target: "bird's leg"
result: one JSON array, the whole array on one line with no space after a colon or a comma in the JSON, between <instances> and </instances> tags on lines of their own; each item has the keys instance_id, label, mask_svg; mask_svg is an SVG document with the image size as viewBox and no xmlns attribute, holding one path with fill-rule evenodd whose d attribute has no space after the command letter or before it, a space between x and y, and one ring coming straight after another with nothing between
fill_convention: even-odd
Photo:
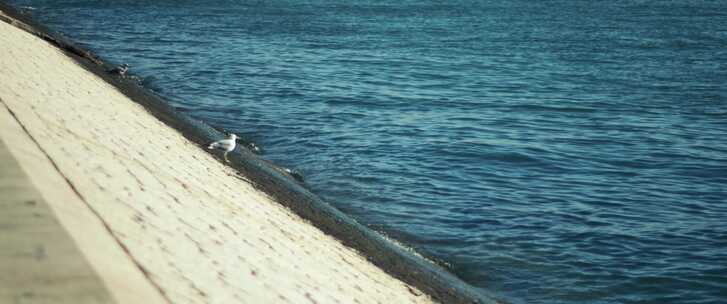
<instances>
[{"instance_id":1,"label":"bird's leg","mask_svg":"<svg viewBox=\"0 0 727 304\"><path fill-rule=\"evenodd\" d=\"M227 154L230 153L226 151L224 154L224 159L227 160L225 161L229 163L230 162L228 158L227 159Z\"/></svg>"}]
</instances>

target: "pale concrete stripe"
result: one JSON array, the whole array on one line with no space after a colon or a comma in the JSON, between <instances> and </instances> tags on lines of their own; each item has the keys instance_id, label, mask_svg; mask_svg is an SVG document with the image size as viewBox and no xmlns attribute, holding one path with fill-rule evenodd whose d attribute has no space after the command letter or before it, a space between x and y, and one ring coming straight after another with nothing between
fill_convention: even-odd
<instances>
[{"instance_id":1,"label":"pale concrete stripe","mask_svg":"<svg viewBox=\"0 0 727 304\"><path fill-rule=\"evenodd\" d=\"M59 222L47 203L35 188L9 151L4 142L0 141L0 303L115 303L106 288L77 248L74 242Z\"/></svg>"},{"instance_id":2,"label":"pale concrete stripe","mask_svg":"<svg viewBox=\"0 0 727 304\"><path fill-rule=\"evenodd\" d=\"M20 172L25 174L24 187L33 190L38 202L43 202L44 212L53 218L54 223L58 224L56 231L63 234L69 246L76 246L79 260L84 261L85 265L92 268L99 278L101 283L109 288L111 296L119 303L163 303L167 302L152 285L105 228L102 221L88 208L50 161L9 111L0 98L0 142L4 142L0 159L0 175L4 176ZM0 303L39 303L21 292L10 294L13 286L32 286L5 274L5 268L2 268L0 280ZM3 230L3 221L0 225L0 253L13 246L3 242L18 233ZM3 187L0 191L0 204L2 204L0 218L4 219L6 201L11 199L9 189ZM40 303L56 303L56 300L44 299ZM66 284L75 284L75 277L66 280ZM0 259L0 263L5 262L4 254ZM74 299L71 303L84 303Z\"/></svg>"}]
</instances>

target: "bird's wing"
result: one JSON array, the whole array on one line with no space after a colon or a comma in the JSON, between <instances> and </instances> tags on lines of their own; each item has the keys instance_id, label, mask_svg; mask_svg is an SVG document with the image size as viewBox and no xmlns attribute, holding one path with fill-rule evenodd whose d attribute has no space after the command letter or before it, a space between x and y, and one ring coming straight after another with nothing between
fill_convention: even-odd
<instances>
[{"instance_id":1,"label":"bird's wing","mask_svg":"<svg viewBox=\"0 0 727 304\"><path fill-rule=\"evenodd\" d=\"M220 146L220 142L218 141L219 142L214 142L209 145L208 147L209 149L218 148Z\"/></svg>"}]
</instances>

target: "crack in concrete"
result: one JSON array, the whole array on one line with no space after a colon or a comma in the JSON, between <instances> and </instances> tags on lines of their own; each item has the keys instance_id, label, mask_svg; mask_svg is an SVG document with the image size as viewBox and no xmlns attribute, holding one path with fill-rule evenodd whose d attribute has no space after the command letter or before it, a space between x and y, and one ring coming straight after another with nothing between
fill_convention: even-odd
<instances>
[{"instance_id":1,"label":"crack in concrete","mask_svg":"<svg viewBox=\"0 0 727 304\"><path fill-rule=\"evenodd\" d=\"M62 172L57 164L43 148L13 111L1 97L0 102L15 120L25 133L38 148L41 153L45 156L59 174L66 182L71 189L101 223L109 234L122 249L131 261L143 274L154 288L158 290L167 303L172 303L165 292L158 283L155 282L146 268L134 258L130 251L126 246L113 231L110 226L88 202L66 175Z\"/></svg>"}]
</instances>

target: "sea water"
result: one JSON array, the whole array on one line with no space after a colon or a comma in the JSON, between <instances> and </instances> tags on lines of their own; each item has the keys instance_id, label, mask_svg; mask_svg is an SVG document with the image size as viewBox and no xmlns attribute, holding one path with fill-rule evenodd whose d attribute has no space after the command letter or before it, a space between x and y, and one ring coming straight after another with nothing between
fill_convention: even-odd
<instances>
[{"instance_id":1,"label":"sea water","mask_svg":"<svg viewBox=\"0 0 727 304\"><path fill-rule=\"evenodd\" d=\"M727 1L428 1L269 0L265 1L13 1L41 21L113 62L130 64L132 73L184 112L259 143L269 160L303 171L310 189L359 221L435 259L471 285L514 303L725 303L727 297Z\"/></svg>"}]
</instances>

